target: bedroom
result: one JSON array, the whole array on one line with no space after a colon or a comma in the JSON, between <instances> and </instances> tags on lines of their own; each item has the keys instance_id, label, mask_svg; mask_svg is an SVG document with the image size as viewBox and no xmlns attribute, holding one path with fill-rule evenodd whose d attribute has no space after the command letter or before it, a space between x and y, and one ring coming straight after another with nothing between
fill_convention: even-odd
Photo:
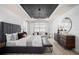
<instances>
[{"instance_id":1,"label":"bedroom","mask_svg":"<svg viewBox=\"0 0 79 59\"><path fill-rule=\"evenodd\" d=\"M78 33L78 28L79 22L78 24L79 13L78 15L79 5L77 4L33 4L35 5L31 4L0 4L0 54L16 54L14 53L19 54L40 54L57 55L61 55L59 54L64 55L62 54L67 55L69 55L67 54L72 55L79 54L78 52L79 52ZM71 35L73 37L69 44L71 43L71 45L65 49L62 45L63 40L62 42L61 40L59 44L55 39L54 41L55 35L56 34L58 34L58 27L62 26L62 28L64 24L61 22L65 19L69 19L71 20L69 24L67 23L68 24L67 27L70 23L70 26L64 29L68 30L66 31L63 30L63 31L60 30L61 35L62 33L63 32L63 36L64 34L64 33L70 37L71 39ZM72 44L71 41L72 41L74 40L74 41ZM72 49L67 49L67 48L71 48ZM63 51L65 52L62 52Z\"/></svg>"}]
</instances>

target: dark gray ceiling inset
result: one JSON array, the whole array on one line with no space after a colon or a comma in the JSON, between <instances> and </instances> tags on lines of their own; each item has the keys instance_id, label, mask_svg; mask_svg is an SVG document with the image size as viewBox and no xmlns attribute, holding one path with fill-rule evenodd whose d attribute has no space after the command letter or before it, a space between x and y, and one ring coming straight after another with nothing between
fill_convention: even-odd
<instances>
[{"instance_id":1,"label":"dark gray ceiling inset","mask_svg":"<svg viewBox=\"0 0 79 59\"><path fill-rule=\"evenodd\" d=\"M35 18L45 18L49 17L52 13L53 11L54 13L54 11L58 5L59 4L21 4L21 5L25 11L29 14L30 17Z\"/></svg>"}]
</instances>

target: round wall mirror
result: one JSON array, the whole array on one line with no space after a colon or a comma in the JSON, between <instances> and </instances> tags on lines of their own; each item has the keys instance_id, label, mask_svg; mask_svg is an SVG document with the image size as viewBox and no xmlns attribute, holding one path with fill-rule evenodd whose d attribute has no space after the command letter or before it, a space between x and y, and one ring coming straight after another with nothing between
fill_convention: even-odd
<instances>
[{"instance_id":1,"label":"round wall mirror","mask_svg":"<svg viewBox=\"0 0 79 59\"><path fill-rule=\"evenodd\" d=\"M62 24L63 31L69 32L71 30L72 26L72 22L70 18L69 17L65 17L62 21L61 25Z\"/></svg>"}]
</instances>

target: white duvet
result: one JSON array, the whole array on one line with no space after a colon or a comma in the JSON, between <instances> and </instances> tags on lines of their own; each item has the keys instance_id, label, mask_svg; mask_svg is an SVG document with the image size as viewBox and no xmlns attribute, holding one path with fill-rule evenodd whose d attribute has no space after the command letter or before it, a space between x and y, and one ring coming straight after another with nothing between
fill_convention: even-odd
<instances>
[{"instance_id":1,"label":"white duvet","mask_svg":"<svg viewBox=\"0 0 79 59\"><path fill-rule=\"evenodd\" d=\"M6 42L6 46L28 46L41 47L42 45L42 43L41 36L37 35L34 36L30 35L29 36L19 39L20 40L8 41Z\"/></svg>"},{"instance_id":2,"label":"white duvet","mask_svg":"<svg viewBox=\"0 0 79 59\"><path fill-rule=\"evenodd\" d=\"M32 46L39 47L43 46L42 45L41 35L40 37L40 35L36 35L34 36L33 37Z\"/></svg>"}]
</instances>

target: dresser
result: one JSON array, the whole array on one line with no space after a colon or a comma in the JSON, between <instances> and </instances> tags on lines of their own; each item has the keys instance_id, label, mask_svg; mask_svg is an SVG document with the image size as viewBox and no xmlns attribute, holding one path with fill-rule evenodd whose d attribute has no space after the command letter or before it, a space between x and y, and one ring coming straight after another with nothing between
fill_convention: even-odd
<instances>
[{"instance_id":1,"label":"dresser","mask_svg":"<svg viewBox=\"0 0 79 59\"><path fill-rule=\"evenodd\" d=\"M75 36L73 35L64 35L55 33L54 36L55 41L59 43L59 44L65 48L70 49L76 48L75 47Z\"/></svg>"}]
</instances>

